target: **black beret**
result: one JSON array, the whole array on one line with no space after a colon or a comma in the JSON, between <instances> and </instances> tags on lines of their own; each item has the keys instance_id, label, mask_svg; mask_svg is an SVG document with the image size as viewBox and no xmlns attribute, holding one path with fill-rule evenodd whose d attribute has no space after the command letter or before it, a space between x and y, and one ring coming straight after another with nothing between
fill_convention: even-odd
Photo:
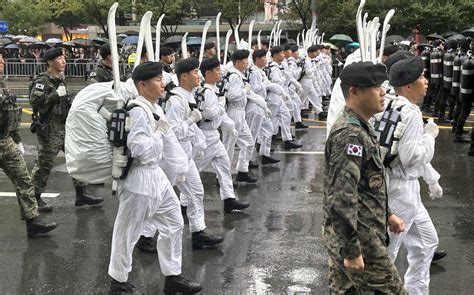
<instances>
[{"instance_id":1,"label":"black beret","mask_svg":"<svg viewBox=\"0 0 474 295\"><path fill-rule=\"evenodd\" d=\"M105 44L101 46L99 51L102 58L104 59L108 56L111 55L111 51L110 44L106 43L108 44Z\"/></svg>"},{"instance_id":2,"label":"black beret","mask_svg":"<svg viewBox=\"0 0 474 295\"><path fill-rule=\"evenodd\" d=\"M344 68L340 75L341 83L351 86L360 87L370 87L382 84L382 83L388 79L386 68L383 64L375 64L371 62L357 62L351 64Z\"/></svg>"},{"instance_id":3,"label":"black beret","mask_svg":"<svg viewBox=\"0 0 474 295\"><path fill-rule=\"evenodd\" d=\"M291 50L293 44L288 43L284 45L284 49L285 51L290 50Z\"/></svg>"},{"instance_id":4,"label":"black beret","mask_svg":"<svg viewBox=\"0 0 474 295\"><path fill-rule=\"evenodd\" d=\"M164 48L160 48L160 52L159 54L160 58L164 56L168 56L173 54L174 53L173 49L172 49L168 47L162 47Z\"/></svg>"},{"instance_id":5,"label":"black beret","mask_svg":"<svg viewBox=\"0 0 474 295\"><path fill-rule=\"evenodd\" d=\"M186 58L188 59L183 59L176 63L175 68L175 72L177 76L179 76L184 73L190 72L196 69L198 69L199 65L199 60L195 58Z\"/></svg>"},{"instance_id":6,"label":"black beret","mask_svg":"<svg viewBox=\"0 0 474 295\"><path fill-rule=\"evenodd\" d=\"M216 58L206 58L208 59L203 59L200 66L200 70L204 76L206 71L211 70L220 66L220 63L218 59Z\"/></svg>"},{"instance_id":7,"label":"black beret","mask_svg":"<svg viewBox=\"0 0 474 295\"><path fill-rule=\"evenodd\" d=\"M158 62L146 61L148 62L143 63L139 65L133 70L132 74L132 78L134 82L142 81L146 81L156 77L162 75L162 67L160 63Z\"/></svg>"},{"instance_id":8,"label":"black beret","mask_svg":"<svg viewBox=\"0 0 474 295\"><path fill-rule=\"evenodd\" d=\"M384 48L384 56L390 56L395 53L399 50L398 46L394 45L386 45Z\"/></svg>"},{"instance_id":9,"label":"black beret","mask_svg":"<svg viewBox=\"0 0 474 295\"><path fill-rule=\"evenodd\" d=\"M232 55L232 61L240 60L245 59L249 57L250 53L248 50L236 50Z\"/></svg>"},{"instance_id":10,"label":"black beret","mask_svg":"<svg viewBox=\"0 0 474 295\"><path fill-rule=\"evenodd\" d=\"M415 81L422 75L423 71L423 63L421 57L413 57L401 60L395 63L391 68L389 75L389 82L391 86L397 87L404 86L409 84Z\"/></svg>"},{"instance_id":11,"label":"black beret","mask_svg":"<svg viewBox=\"0 0 474 295\"><path fill-rule=\"evenodd\" d=\"M397 62L401 60L406 59L411 57L411 54L407 51L399 51L391 55L386 59L385 64L387 68L387 72L390 73L391 67Z\"/></svg>"},{"instance_id":12,"label":"black beret","mask_svg":"<svg viewBox=\"0 0 474 295\"><path fill-rule=\"evenodd\" d=\"M282 46L273 46L270 50L271 56L272 56L281 52L285 50L284 49Z\"/></svg>"},{"instance_id":13,"label":"black beret","mask_svg":"<svg viewBox=\"0 0 474 295\"><path fill-rule=\"evenodd\" d=\"M266 56L267 52L267 50L263 49L258 49L253 52L252 57L254 61L258 58L265 56Z\"/></svg>"},{"instance_id":14,"label":"black beret","mask_svg":"<svg viewBox=\"0 0 474 295\"><path fill-rule=\"evenodd\" d=\"M205 44L204 49L207 50L213 48L215 48L215 43L213 42L209 42Z\"/></svg>"},{"instance_id":15,"label":"black beret","mask_svg":"<svg viewBox=\"0 0 474 295\"><path fill-rule=\"evenodd\" d=\"M320 50L320 46L318 45L314 45L310 46L307 50L308 53L312 52L316 52L316 51Z\"/></svg>"},{"instance_id":16,"label":"black beret","mask_svg":"<svg viewBox=\"0 0 474 295\"><path fill-rule=\"evenodd\" d=\"M63 51L62 48L51 48L53 49L49 49L44 53L43 57L43 61L46 62L50 60L53 60L58 57L63 55Z\"/></svg>"},{"instance_id":17,"label":"black beret","mask_svg":"<svg viewBox=\"0 0 474 295\"><path fill-rule=\"evenodd\" d=\"M298 45L294 44L291 46L291 51L294 52L298 51L299 49Z\"/></svg>"}]
</instances>

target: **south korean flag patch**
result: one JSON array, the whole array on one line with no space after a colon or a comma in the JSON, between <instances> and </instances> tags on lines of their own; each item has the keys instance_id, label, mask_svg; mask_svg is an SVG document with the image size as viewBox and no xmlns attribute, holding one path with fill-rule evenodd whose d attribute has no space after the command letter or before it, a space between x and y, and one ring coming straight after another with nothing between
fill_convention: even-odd
<instances>
[{"instance_id":1,"label":"south korean flag patch","mask_svg":"<svg viewBox=\"0 0 474 295\"><path fill-rule=\"evenodd\" d=\"M40 90L44 90L44 86L45 88L44 84L38 83L36 83L35 86L35 88Z\"/></svg>"},{"instance_id":2,"label":"south korean flag patch","mask_svg":"<svg viewBox=\"0 0 474 295\"><path fill-rule=\"evenodd\" d=\"M351 144L349 144L347 148L347 155L355 156L358 157L362 157L363 150L363 146L359 145Z\"/></svg>"}]
</instances>

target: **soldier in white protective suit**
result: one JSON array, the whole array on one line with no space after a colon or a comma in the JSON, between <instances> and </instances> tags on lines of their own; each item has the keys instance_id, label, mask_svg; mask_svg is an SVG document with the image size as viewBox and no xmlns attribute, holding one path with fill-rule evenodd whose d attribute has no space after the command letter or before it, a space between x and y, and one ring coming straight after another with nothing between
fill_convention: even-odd
<instances>
[{"instance_id":1,"label":"soldier in white protective suit","mask_svg":"<svg viewBox=\"0 0 474 295\"><path fill-rule=\"evenodd\" d=\"M249 204L237 201L234 191L231 172L231 166L227 152L224 145L220 139L219 129L227 117L225 110L225 97L216 95L219 91L215 84L221 79L220 66L220 61L216 58L209 58L203 60L200 66L200 70L204 79L205 85L196 91L196 99L202 114L202 118L198 125L206 137L206 142L207 146L203 156L199 159L196 159L196 164L200 172L209 166L216 172L220 189L220 196L224 203L224 212L231 213L235 210L241 210L249 207Z\"/></svg>"},{"instance_id":2,"label":"soldier in white protective suit","mask_svg":"<svg viewBox=\"0 0 474 295\"><path fill-rule=\"evenodd\" d=\"M205 220L203 203L204 191L200 175L193 157L199 160L203 157L206 146L206 138L196 123L202 119L202 115L198 108L193 94L192 93L193 89L199 85L199 75L198 71L199 61L193 58L189 58L178 62L175 69L179 82L179 86L171 90L171 96L167 102L165 111L174 132L183 149L186 153L189 161L188 164L189 169L187 173L183 175L177 176L177 180L176 185L180 191L180 197L182 205L187 207L186 212L189 222L189 227L192 234L192 243L194 249L200 249L206 247L213 246L223 241L222 237L215 237L205 232Z\"/></svg>"},{"instance_id":3,"label":"soldier in white protective suit","mask_svg":"<svg viewBox=\"0 0 474 295\"><path fill-rule=\"evenodd\" d=\"M408 268L405 274L405 287L409 294L429 294L430 266L433 256L438 245L438 239L436 231L429 215L421 200L418 177L422 177L429 185L430 195L433 199L441 197L444 192L438 183L440 176L429 163L434 156L435 140L439 132L436 124L431 121L423 125L422 114L417 104L426 94L428 83L423 74L423 64L420 57L412 57L399 60L391 66L389 77L390 84L394 89L397 96L393 101L392 106L397 107L401 106L401 121L406 127L398 142L398 159L392 162L389 174L390 180L388 191L389 205L393 213L400 217L406 224L405 232L398 235L391 235L388 251L392 259L396 259L401 243L406 246L408 253Z\"/></svg>"},{"instance_id":4,"label":"soldier in white protective suit","mask_svg":"<svg viewBox=\"0 0 474 295\"><path fill-rule=\"evenodd\" d=\"M260 106L250 100L246 109L247 114L246 118L252 133L252 135L256 140L258 153L262 158L262 164L274 164L281 161L270 157L273 130L272 115L266 103L267 93L271 88L274 92L283 93L281 86L270 82L267 77L263 69L267 66L267 58L266 60L267 51L263 49L258 49L253 52L252 57L254 65L248 69L248 74L249 82L254 93L265 99L265 106Z\"/></svg>"},{"instance_id":5,"label":"soldier in white protective suit","mask_svg":"<svg viewBox=\"0 0 474 295\"><path fill-rule=\"evenodd\" d=\"M244 72L248 66L248 59L250 52L246 50L236 50L232 56L232 61L233 65L230 67L227 75L228 79L226 86L226 91L225 95L227 102L227 115L234 121L236 130L238 131L238 136L236 142L230 130L223 130L223 142L226 147L229 157L230 162L233 163L235 144L240 148L237 164L237 173L236 181L241 182L254 183L258 180L249 175L249 162L254 146L254 141L249 127L245 119L246 114L245 110L247 103L248 97L253 93L249 84L245 82Z\"/></svg>"},{"instance_id":6,"label":"soldier in white protective suit","mask_svg":"<svg viewBox=\"0 0 474 295\"><path fill-rule=\"evenodd\" d=\"M291 111L293 119L295 123L295 128L300 129L309 128L302 123L301 111L302 107L302 102L300 96L304 92L302 86L298 80L301 78L302 69L299 65L298 61L299 57L298 46L294 44L285 44L285 59L282 63L282 65L285 70L284 72L287 79L291 82L288 88L291 99L291 105L288 106Z\"/></svg>"},{"instance_id":7,"label":"soldier in white protective suit","mask_svg":"<svg viewBox=\"0 0 474 295\"><path fill-rule=\"evenodd\" d=\"M290 127L291 119L290 111L287 106L291 98L289 94L289 82L285 76L284 71L281 65L285 58L284 53L284 48L280 46L273 46L270 51L272 59L267 68L267 77L271 82L282 86L281 93L273 91L275 89L268 89L270 90L267 95L267 102L272 114L273 133L274 135L278 133L278 127L281 127L281 134L285 149L295 149L300 148L303 146L292 142L292 136Z\"/></svg>"},{"instance_id":8,"label":"soldier in white protective suit","mask_svg":"<svg viewBox=\"0 0 474 295\"><path fill-rule=\"evenodd\" d=\"M321 96L318 95L315 88L314 83L317 83L316 79L318 78L315 72L315 67L313 64L312 59L319 54L319 45L312 45L307 50L307 56L301 57L302 69L301 79L300 82L303 88L302 101L303 109L309 109L309 104L310 102L316 114L318 114L322 112Z\"/></svg>"},{"instance_id":9,"label":"soldier in white protective suit","mask_svg":"<svg viewBox=\"0 0 474 295\"><path fill-rule=\"evenodd\" d=\"M136 100L141 102L142 106L133 107L130 111L131 125L127 140L127 146L131 153L133 160L127 177L119 182L118 187L119 206L113 230L111 255L108 273L112 278L109 294L132 293L138 291L128 280L128 275L132 267L132 256L133 248L143 230L145 224L151 223L158 229L159 233L157 248L161 272L166 276L164 292L199 292L202 288L199 284L191 282L181 276L182 250L182 239L183 221L180 210L179 202L166 176L158 164L161 156L163 145L162 138L168 133L170 126L166 120L157 116L154 105L163 91L161 76L162 70L160 64L155 62L146 62L135 69L132 76L139 95Z\"/></svg>"}]
</instances>

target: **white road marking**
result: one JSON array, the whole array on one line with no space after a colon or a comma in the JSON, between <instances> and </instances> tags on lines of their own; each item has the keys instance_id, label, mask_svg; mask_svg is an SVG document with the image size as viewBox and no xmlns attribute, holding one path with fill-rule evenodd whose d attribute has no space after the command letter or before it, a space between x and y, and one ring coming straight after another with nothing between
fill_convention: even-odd
<instances>
[{"instance_id":1,"label":"white road marking","mask_svg":"<svg viewBox=\"0 0 474 295\"><path fill-rule=\"evenodd\" d=\"M61 193L42 193L41 196L43 198L55 198L61 195L59 194ZM0 192L0 197L16 197L16 193L14 192Z\"/></svg>"}]
</instances>

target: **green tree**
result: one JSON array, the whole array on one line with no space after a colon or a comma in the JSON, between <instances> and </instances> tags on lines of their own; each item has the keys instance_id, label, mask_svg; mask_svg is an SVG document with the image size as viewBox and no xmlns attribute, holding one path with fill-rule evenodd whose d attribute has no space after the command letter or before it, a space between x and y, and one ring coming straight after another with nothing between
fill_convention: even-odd
<instances>
[{"instance_id":1,"label":"green tree","mask_svg":"<svg viewBox=\"0 0 474 295\"><path fill-rule=\"evenodd\" d=\"M239 24L239 19L241 23L246 21L252 14L256 12L257 6L257 1L253 0L242 0L238 1L232 0L223 0L219 1L214 1L211 5L218 11L222 12L221 18L228 22L232 30Z\"/></svg>"},{"instance_id":2,"label":"green tree","mask_svg":"<svg viewBox=\"0 0 474 295\"><path fill-rule=\"evenodd\" d=\"M72 39L72 33L70 33L70 30L82 23L84 19L82 13L81 3L77 1L71 0L64 0L60 1L56 0L40 0L38 3L40 9L50 11L49 21L50 21L63 28L65 34L68 40Z\"/></svg>"},{"instance_id":3,"label":"green tree","mask_svg":"<svg viewBox=\"0 0 474 295\"><path fill-rule=\"evenodd\" d=\"M45 22L49 15L48 11L38 9L38 5L31 1L21 0L13 2L2 0L0 3L1 8L0 13L0 18L8 22L9 26L9 32L13 34L23 34L35 36L41 33Z\"/></svg>"}]
</instances>

